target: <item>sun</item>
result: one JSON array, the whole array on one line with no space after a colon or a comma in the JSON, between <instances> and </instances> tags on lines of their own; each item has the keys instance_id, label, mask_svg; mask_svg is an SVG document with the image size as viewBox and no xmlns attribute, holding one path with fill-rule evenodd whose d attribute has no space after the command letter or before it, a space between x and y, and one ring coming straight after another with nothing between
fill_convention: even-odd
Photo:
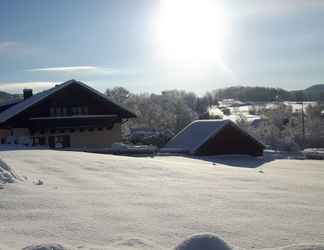
<instances>
[{"instance_id":1,"label":"sun","mask_svg":"<svg viewBox=\"0 0 324 250\"><path fill-rule=\"evenodd\" d=\"M196 64L216 62L220 60L226 35L228 28L228 23L227 18L219 1L214 0L161 0L156 21L155 32L156 40L159 53L167 59L180 63L196 63Z\"/></svg>"}]
</instances>

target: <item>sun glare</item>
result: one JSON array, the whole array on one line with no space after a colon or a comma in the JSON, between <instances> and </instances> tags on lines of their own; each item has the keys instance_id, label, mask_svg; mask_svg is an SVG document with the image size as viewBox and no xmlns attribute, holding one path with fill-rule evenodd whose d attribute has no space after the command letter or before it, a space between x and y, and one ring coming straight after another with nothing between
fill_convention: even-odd
<instances>
[{"instance_id":1,"label":"sun glare","mask_svg":"<svg viewBox=\"0 0 324 250\"><path fill-rule=\"evenodd\" d=\"M219 3L221 1L203 0L161 0L159 12L156 25L156 35L159 51L167 60L171 60L179 63L192 64L196 64L216 62L220 60L227 30L228 30L228 25L224 10Z\"/></svg>"}]
</instances>

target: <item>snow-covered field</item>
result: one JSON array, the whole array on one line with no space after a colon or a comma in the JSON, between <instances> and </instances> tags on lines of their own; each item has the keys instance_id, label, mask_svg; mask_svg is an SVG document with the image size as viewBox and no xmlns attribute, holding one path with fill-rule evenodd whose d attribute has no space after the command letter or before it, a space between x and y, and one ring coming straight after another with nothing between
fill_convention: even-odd
<instances>
[{"instance_id":1,"label":"snow-covered field","mask_svg":"<svg viewBox=\"0 0 324 250\"><path fill-rule=\"evenodd\" d=\"M55 242L74 249L153 249L171 249L189 235L204 232L211 232L220 235L228 244L247 249L281 247L292 244L313 243L324 243L324 161L306 160L284 160L264 161L251 158L236 158L194 159L172 156L163 156L139 158L86 153L43 150L0 151L0 158L10 166L22 179L14 183L8 183L0 191L0 250L20 249L28 245ZM40 179L44 185L35 185Z\"/></svg>"}]
</instances>

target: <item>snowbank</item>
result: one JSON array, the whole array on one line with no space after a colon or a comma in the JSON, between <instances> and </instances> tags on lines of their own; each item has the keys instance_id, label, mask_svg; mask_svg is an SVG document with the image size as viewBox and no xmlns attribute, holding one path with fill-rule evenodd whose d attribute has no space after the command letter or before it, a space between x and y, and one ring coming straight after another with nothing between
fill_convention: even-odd
<instances>
[{"instance_id":1,"label":"snowbank","mask_svg":"<svg viewBox=\"0 0 324 250\"><path fill-rule=\"evenodd\" d=\"M0 159L0 184L9 183L13 183L15 181L16 177L12 170L4 161Z\"/></svg>"}]
</instances>

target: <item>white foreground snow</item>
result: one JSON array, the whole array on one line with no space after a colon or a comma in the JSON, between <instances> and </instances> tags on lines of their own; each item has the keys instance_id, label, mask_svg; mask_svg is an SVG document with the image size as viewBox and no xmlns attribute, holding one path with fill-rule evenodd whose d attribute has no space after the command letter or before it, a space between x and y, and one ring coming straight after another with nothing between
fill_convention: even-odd
<instances>
[{"instance_id":1,"label":"white foreground snow","mask_svg":"<svg viewBox=\"0 0 324 250\"><path fill-rule=\"evenodd\" d=\"M300 160L277 160L264 163L252 158L234 159L215 158L211 161L171 156L136 158L98 154L44 150L0 151L0 157L21 176L27 176L27 180L5 185L0 191L0 250L21 249L26 246L50 243L57 243L69 249L107 249L139 249L143 250L172 249L190 235L205 232L215 233L223 238L229 245L247 249L257 248L276 248L294 244L313 243L323 243L324 235L324 161ZM39 179L44 185L35 185Z\"/></svg>"}]
</instances>

